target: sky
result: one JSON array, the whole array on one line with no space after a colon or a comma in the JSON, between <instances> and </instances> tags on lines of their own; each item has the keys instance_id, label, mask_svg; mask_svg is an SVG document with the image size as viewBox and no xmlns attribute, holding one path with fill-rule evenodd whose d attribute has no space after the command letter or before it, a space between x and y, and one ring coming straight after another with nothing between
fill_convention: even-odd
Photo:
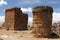
<instances>
[{"instance_id":1,"label":"sky","mask_svg":"<svg viewBox=\"0 0 60 40\"><path fill-rule=\"evenodd\" d=\"M4 23L5 19L5 9L15 7L21 7L21 10L25 13L27 13L29 17L28 18L28 24L31 25L32 23L33 18L32 17L32 8L35 6L42 6L40 5L51 6L52 7L54 12L53 13L53 19L52 17L54 23L55 22L60 22L60 0L0 0L0 22L1 24Z\"/></svg>"}]
</instances>

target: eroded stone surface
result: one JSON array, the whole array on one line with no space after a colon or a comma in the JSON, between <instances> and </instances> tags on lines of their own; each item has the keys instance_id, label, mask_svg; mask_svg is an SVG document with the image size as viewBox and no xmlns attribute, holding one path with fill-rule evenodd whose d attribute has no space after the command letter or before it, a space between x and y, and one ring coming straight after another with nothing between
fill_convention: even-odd
<instances>
[{"instance_id":1,"label":"eroded stone surface","mask_svg":"<svg viewBox=\"0 0 60 40\"><path fill-rule=\"evenodd\" d=\"M34 29L33 27L33 33L37 34L36 35L36 36L43 37L48 37L48 36L51 31L52 21L52 17L53 9L49 6L37 6L32 9L33 15L33 25Z\"/></svg>"},{"instance_id":2,"label":"eroded stone surface","mask_svg":"<svg viewBox=\"0 0 60 40\"><path fill-rule=\"evenodd\" d=\"M21 8L13 7L15 8L6 9L5 14L5 21L4 26L5 26L7 30L26 30L27 28L28 19L28 15L23 13L22 12L20 9Z\"/></svg>"}]
</instances>

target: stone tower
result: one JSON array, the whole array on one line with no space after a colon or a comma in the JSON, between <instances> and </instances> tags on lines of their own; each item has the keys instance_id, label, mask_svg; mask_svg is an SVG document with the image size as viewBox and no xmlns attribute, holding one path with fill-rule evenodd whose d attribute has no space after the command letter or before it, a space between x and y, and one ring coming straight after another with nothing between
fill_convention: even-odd
<instances>
[{"instance_id":1,"label":"stone tower","mask_svg":"<svg viewBox=\"0 0 60 40\"><path fill-rule=\"evenodd\" d=\"M5 26L7 30L26 30L27 28L28 19L28 15L27 14L23 14L21 10L19 9L21 8L13 7L15 8L6 9L5 14Z\"/></svg>"},{"instance_id":2,"label":"stone tower","mask_svg":"<svg viewBox=\"0 0 60 40\"><path fill-rule=\"evenodd\" d=\"M49 6L35 6L37 7L32 8L33 16L33 33L34 33L36 37L48 37L50 32L51 32L52 21L52 17L53 9Z\"/></svg>"}]
</instances>

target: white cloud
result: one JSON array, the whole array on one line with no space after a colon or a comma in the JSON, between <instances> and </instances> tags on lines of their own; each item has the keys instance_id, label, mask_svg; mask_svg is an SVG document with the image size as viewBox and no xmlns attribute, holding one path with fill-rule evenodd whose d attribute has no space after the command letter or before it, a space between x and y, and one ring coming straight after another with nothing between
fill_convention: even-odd
<instances>
[{"instance_id":1,"label":"white cloud","mask_svg":"<svg viewBox=\"0 0 60 40\"><path fill-rule=\"evenodd\" d=\"M32 9L33 8L21 8L22 12L27 13L29 14L27 15L31 15ZM33 18L32 17L28 17L28 25L31 25L32 23Z\"/></svg>"},{"instance_id":2,"label":"white cloud","mask_svg":"<svg viewBox=\"0 0 60 40\"><path fill-rule=\"evenodd\" d=\"M53 15L53 22L60 22L60 13L58 13L54 12Z\"/></svg>"},{"instance_id":3,"label":"white cloud","mask_svg":"<svg viewBox=\"0 0 60 40\"><path fill-rule=\"evenodd\" d=\"M5 12L5 9L2 11Z\"/></svg>"},{"instance_id":4,"label":"white cloud","mask_svg":"<svg viewBox=\"0 0 60 40\"><path fill-rule=\"evenodd\" d=\"M32 12L32 9L30 8L21 8L22 12Z\"/></svg>"},{"instance_id":5,"label":"white cloud","mask_svg":"<svg viewBox=\"0 0 60 40\"><path fill-rule=\"evenodd\" d=\"M2 25L5 21L5 16L0 16L0 25Z\"/></svg>"},{"instance_id":6,"label":"white cloud","mask_svg":"<svg viewBox=\"0 0 60 40\"><path fill-rule=\"evenodd\" d=\"M34 18L30 17L28 19L28 25L32 25L33 21L33 19Z\"/></svg>"},{"instance_id":7,"label":"white cloud","mask_svg":"<svg viewBox=\"0 0 60 40\"><path fill-rule=\"evenodd\" d=\"M7 5L7 2L3 0L0 1L0 6L3 5Z\"/></svg>"}]
</instances>

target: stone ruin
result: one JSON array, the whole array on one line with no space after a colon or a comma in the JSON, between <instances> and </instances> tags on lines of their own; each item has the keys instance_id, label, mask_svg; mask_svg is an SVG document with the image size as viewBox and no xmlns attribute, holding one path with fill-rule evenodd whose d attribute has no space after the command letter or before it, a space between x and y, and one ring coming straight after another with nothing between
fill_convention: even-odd
<instances>
[{"instance_id":1,"label":"stone ruin","mask_svg":"<svg viewBox=\"0 0 60 40\"><path fill-rule=\"evenodd\" d=\"M28 19L28 15L23 13L22 14L21 8L13 7L15 8L6 9L5 14L5 21L4 25L7 30L27 30L28 28L27 29Z\"/></svg>"},{"instance_id":2,"label":"stone ruin","mask_svg":"<svg viewBox=\"0 0 60 40\"><path fill-rule=\"evenodd\" d=\"M60 36L60 22L56 22L58 23L53 23L52 26L51 30L52 32L50 33L54 33Z\"/></svg>"},{"instance_id":3,"label":"stone ruin","mask_svg":"<svg viewBox=\"0 0 60 40\"><path fill-rule=\"evenodd\" d=\"M33 13L33 29L32 29L33 31L32 31L34 34L35 37L43 37L46 38L50 36L51 37L52 36L52 37L58 37L58 36L55 36L56 34L55 33L51 33L51 27L52 27L52 13L53 13L53 8L49 6L36 6L36 7L32 8L32 13ZM22 13L21 8L17 8L17 7L11 8L11 9L6 9L6 11L5 11L5 22L4 25L7 30L27 30L28 28L27 28L27 23L28 23L28 15L27 14ZM54 36L53 36L54 35Z\"/></svg>"},{"instance_id":4,"label":"stone ruin","mask_svg":"<svg viewBox=\"0 0 60 40\"><path fill-rule=\"evenodd\" d=\"M37 6L33 8L32 7L33 19L33 31L32 31L35 35L33 36L38 37L49 37L50 32L51 32L52 20L52 15L53 11L52 7L48 6Z\"/></svg>"}]
</instances>

